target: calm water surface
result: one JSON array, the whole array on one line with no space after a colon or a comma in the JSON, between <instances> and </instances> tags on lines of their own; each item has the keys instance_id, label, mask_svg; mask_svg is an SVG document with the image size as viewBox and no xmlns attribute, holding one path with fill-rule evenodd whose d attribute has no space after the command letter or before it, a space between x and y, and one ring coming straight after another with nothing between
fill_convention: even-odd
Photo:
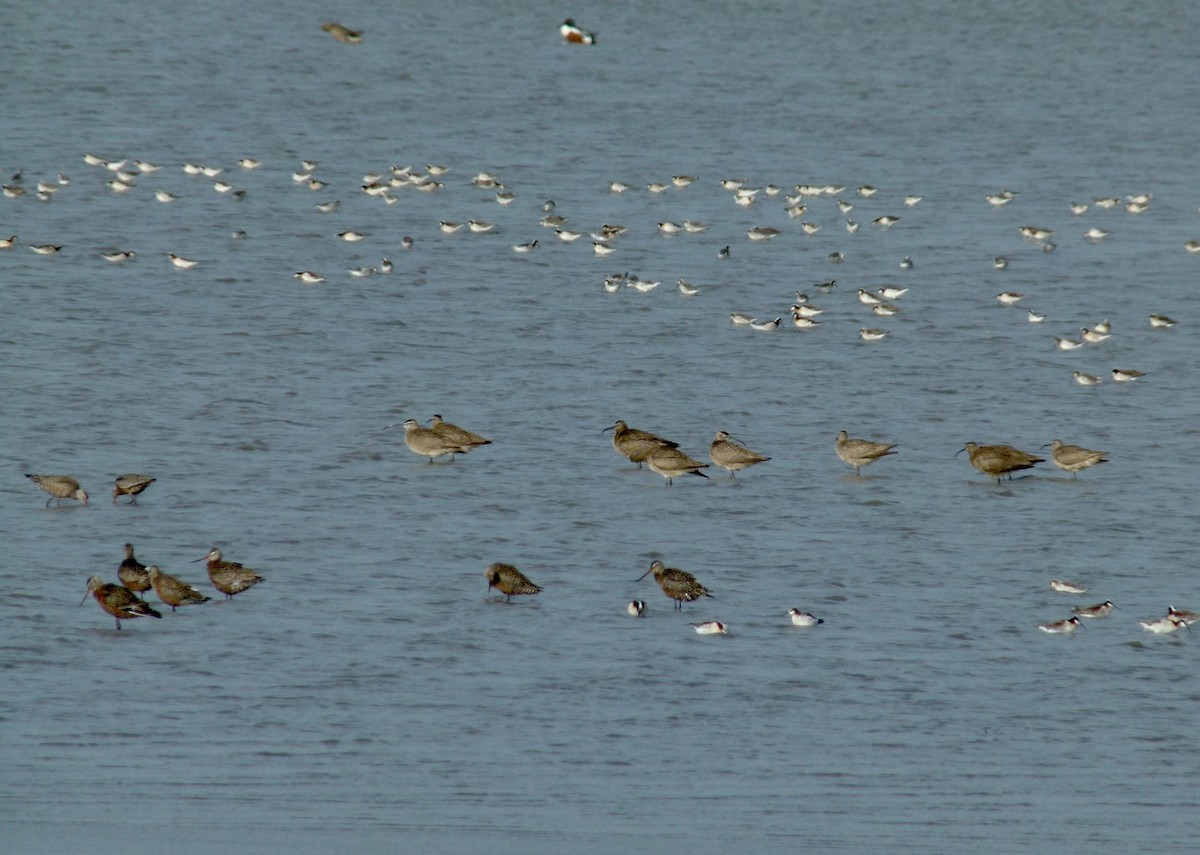
<instances>
[{"instance_id":1,"label":"calm water surface","mask_svg":"<svg viewBox=\"0 0 1200 855\"><path fill-rule=\"evenodd\" d=\"M0 74L3 177L24 169L25 197L0 199L0 231L19 242L0 254L0 436L4 440L0 752L0 821L7 851L514 851L766 851L1129 851L1195 834L1199 681L1192 637L1150 637L1135 622L1176 606L1200 609L1194 488L1200 477L1196 264L1182 245L1200 234L1194 73L1200 12L1182 3L1152 17L1141 4L872 4L852 12L819 3L659 4L636 8L464 3L415 10L365 2L337 12L366 42L341 46L318 28L331 12L323 4L209 4L186 14L139 0L104 9L68 1L12 14ZM89 574L114 581L124 541L144 560L208 589L200 558L214 544L267 577L253 592L115 629L92 601L76 609ZM673 438L698 459L721 428L773 459L735 478L663 480L618 458L601 429L619 418ZM1111 451L1111 462L1073 479L1047 465L997 486L954 455L968 439L1035 449L1054 438ZM439 413L495 440L455 463L426 465L385 425ZM849 215L822 196L792 220L780 195L737 208L718 180L743 177L750 185L843 184ZM359 191L364 174L432 162L453 167L436 194L401 188L392 207ZM655 557L695 573L716 597L676 612L643 572ZM576 231L628 225L609 259L537 225L548 197ZM45 508L24 472L71 472L92 492L92 504ZM901 446L855 479L832 451L841 429ZM510 604L486 593L482 569L493 560L518 564L545 592ZM162 165L118 196L83 153ZM1108 598L1119 610L1070 637L1043 635L1035 627ZM891 284L909 287L896 319L874 318L854 293ZM107 485L128 470L159 478L136 506L110 505ZM821 328L801 334L785 324L797 288L826 310ZM1150 210L1069 212L1068 203L1153 192ZM1069 354L1051 344L1107 317L1113 338ZM180 170L186 161L223 166L240 203ZM653 293L604 293L603 277L623 270L664 283ZM563 45L555 27L568 12L601 37L592 49ZM1107 376L1114 366L1147 371L1141 382L1081 388L1072 370ZM731 327L730 311L786 319L773 334ZM518 195L507 208L469 180L486 169ZM495 222L493 233L442 235L439 220ZM661 238L656 222L707 221L703 233ZM1056 229L1053 253L1017 235L1024 224ZM318 160L319 193L291 181L302 159ZM825 618L811 631L792 628L783 613L795 605ZM32 188L62 171L72 179L46 204ZM387 258L396 272L357 280L344 271ZM656 196L643 185L684 173L700 179ZM696 637L689 621L723 620L728 637ZM1055 576L1088 585L1081 598L1050 592ZM747 228L779 227L774 241L750 244ZM1169 332L1149 329L1151 311L1180 320ZM167 252L202 260L192 271L171 268ZM1005 188L1021 195L1001 209L983 199ZM862 326L889 329L886 342L859 341ZM643 621L624 613L634 596L650 603ZM995 302L1004 289L1027 294L1015 309ZM120 266L98 256L120 248L138 255ZM323 272L323 285L300 285L297 270ZM680 276L702 289L688 300L674 289ZM25 245L62 244L46 258Z\"/></svg>"}]
</instances>

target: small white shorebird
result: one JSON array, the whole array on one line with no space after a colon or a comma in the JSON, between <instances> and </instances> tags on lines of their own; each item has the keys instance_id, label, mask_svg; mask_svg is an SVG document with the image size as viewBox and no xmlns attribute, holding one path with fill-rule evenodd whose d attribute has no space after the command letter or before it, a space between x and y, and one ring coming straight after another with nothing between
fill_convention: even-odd
<instances>
[{"instance_id":1,"label":"small white shorebird","mask_svg":"<svg viewBox=\"0 0 1200 855\"><path fill-rule=\"evenodd\" d=\"M1186 628L1190 629L1186 621L1175 615L1169 614L1164 617L1147 621L1137 621L1146 630L1154 634L1168 634L1173 633L1182 628Z\"/></svg>"},{"instance_id":2,"label":"small white shorebird","mask_svg":"<svg viewBox=\"0 0 1200 855\"><path fill-rule=\"evenodd\" d=\"M317 284L326 280L324 276L312 271L300 271L293 274L293 277L306 284Z\"/></svg>"},{"instance_id":3,"label":"small white shorebird","mask_svg":"<svg viewBox=\"0 0 1200 855\"><path fill-rule=\"evenodd\" d=\"M1113 368L1111 376L1113 381L1120 382L1130 382L1136 380L1141 377L1146 376L1144 372L1132 369L1125 369Z\"/></svg>"},{"instance_id":4,"label":"small white shorebird","mask_svg":"<svg viewBox=\"0 0 1200 855\"><path fill-rule=\"evenodd\" d=\"M639 600L631 600L627 606L627 610L630 615L636 617L643 617L646 610L646 602Z\"/></svg>"},{"instance_id":5,"label":"small white shorebird","mask_svg":"<svg viewBox=\"0 0 1200 855\"><path fill-rule=\"evenodd\" d=\"M780 317L770 320L765 320L753 319L750 323L751 328L760 331L770 331L779 328L782 322Z\"/></svg>"},{"instance_id":6,"label":"small white shorebird","mask_svg":"<svg viewBox=\"0 0 1200 855\"><path fill-rule=\"evenodd\" d=\"M1176 323L1176 321L1167 316L1159 314L1151 314L1149 317L1149 323L1152 328L1163 329L1167 329L1173 327Z\"/></svg>"},{"instance_id":7,"label":"small white shorebird","mask_svg":"<svg viewBox=\"0 0 1200 855\"><path fill-rule=\"evenodd\" d=\"M1022 299L1023 299L1024 295L1016 292L1002 292L995 298L1002 304L1008 306L1014 305Z\"/></svg>"},{"instance_id":8,"label":"small white shorebird","mask_svg":"<svg viewBox=\"0 0 1200 855\"><path fill-rule=\"evenodd\" d=\"M890 334L886 331L875 328L862 328L859 332L860 338L865 341L880 341L886 338Z\"/></svg>"},{"instance_id":9,"label":"small white shorebird","mask_svg":"<svg viewBox=\"0 0 1200 855\"><path fill-rule=\"evenodd\" d=\"M727 634L727 628L722 622L715 621L708 621L692 624L697 634L705 635L706 634Z\"/></svg>"},{"instance_id":10,"label":"small white shorebird","mask_svg":"<svg viewBox=\"0 0 1200 855\"><path fill-rule=\"evenodd\" d=\"M1176 617L1184 621L1189 627L1193 624L1200 620L1200 613L1192 611L1176 609L1173 605L1168 607L1168 616Z\"/></svg>"},{"instance_id":11,"label":"small white shorebird","mask_svg":"<svg viewBox=\"0 0 1200 855\"><path fill-rule=\"evenodd\" d=\"M1039 629L1044 632L1052 634L1071 634L1082 625L1079 616L1074 616L1067 619L1039 625Z\"/></svg>"},{"instance_id":12,"label":"small white shorebird","mask_svg":"<svg viewBox=\"0 0 1200 855\"><path fill-rule=\"evenodd\" d=\"M813 615L793 607L786 614L790 616L792 624L799 627L811 627L825 622L824 620L817 618Z\"/></svg>"},{"instance_id":13,"label":"small white shorebird","mask_svg":"<svg viewBox=\"0 0 1200 855\"><path fill-rule=\"evenodd\" d=\"M1052 579L1049 584L1051 589L1058 592L1072 594L1079 594L1086 593L1088 589L1073 582L1055 579Z\"/></svg>"},{"instance_id":14,"label":"small white shorebird","mask_svg":"<svg viewBox=\"0 0 1200 855\"><path fill-rule=\"evenodd\" d=\"M699 288L688 282L681 277L678 281L678 288L681 294L685 296L694 296L699 292Z\"/></svg>"},{"instance_id":15,"label":"small white shorebird","mask_svg":"<svg viewBox=\"0 0 1200 855\"><path fill-rule=\"evenodd\" d=\"M175 267L181 269L191 269L200 263L199 261L190 259L172 253L168 253L168 258Z\"/></svg>"},{"instance_id":16,"label":"small white shorebird","mask_svg":"<svg viewBox=\"0 0 1200 855\"><path fill-rule=\"evenodd\" d=\"M1084 346L1083 342L1058 337L1054 337L1055 345L1058 350L1069 351L1077 349Z\"/></svg>"},{"instance_id":17,"label":"small white shorebird","mask_svg":"<svg viewBox=\"0 0 1200 855\"><path fill-rule=\"evenodd\" d=\"M1099 377L1079 371L1074 371L1072 376L1076 383L1085 386L1092 386L1100 384L1103 381Z\"/></svg>"}]
</instances>

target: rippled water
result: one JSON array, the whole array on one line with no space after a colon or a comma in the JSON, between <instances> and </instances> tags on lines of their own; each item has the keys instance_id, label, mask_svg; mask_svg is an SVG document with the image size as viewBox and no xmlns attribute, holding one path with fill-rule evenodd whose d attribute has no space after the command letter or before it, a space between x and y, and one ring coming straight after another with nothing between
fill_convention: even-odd
<instances>
[{"instance_id":1,"label":"rippled water","mask_svg":"<svg viewBox=\"0 0 1200 855\"><path fill-rule=\"evenodd\" d=\"M1127 851L1192 833L1199 688L1193 639L1149 636L1135 622L1177 606L1197 608L1197 262L1182 246L1199 235L1194 92L1196 9L1183 4L1154 19L1138 4L916 3L851 10L821 4L702 4L574 10L601 38L593 49L563 45L555 31L562 8L468 3L414 10L371 5L338 13L366 42L341 46L319 30L325 6L212 4L186 13L133 1L111 11L67 2L14 15L4 54L4 177L24 168L25 197L0 200L0 230L20 240L0 257L0 427L10 464L0 489L0 530L4 530L0 808L6 851L386 851L605 851L801 847L816 851ZM143 559L207 588L199 558L214 544L268 580L240 597L114 628L92 601L76 608L89 574L112 581L126 540ZM737 477L663 479L625 464L599 430L619 418L669 436L698 458L719 428L773 458ZM1035 449L1054 438L1111 451L1111 462L1074 479L1046 466L997 486L954 455L968 439ZM386 425L438 412L495 440L455 463L426 465ZM719 178L755 184L840 183L862 230L851 236L831 198L810 201L806 237L777 197L736 208ZM401 190L393 207L358 192L364 173L431 162L452 166L439 193ZM735 330L727 314L784 315L798 287L827 310L815 332ZM716 595L677 614L643 572L655 557L695 573ZM630 226L606 260L536 225L547 197L576 229ZM23 472L71 472L93 493L91 505L46 508ZM901 444L856 479L832 453L837 430ZM545 592L509 604L486 594L483 567L496 560L518 564ZM161 164L129 194L112 194L84 152ZM1119 610L1066 639L1035 626L1108 598ZM896 319L874 319L854 293L890 283L910 287ZM159 478L136 506L110 505L105 485L127 470ZM247 197L239 203L179 169L185 161L219 165ZM1153 192L1146 214L1095 208L1073 218L1068 203ZM1109 317L1111 340L1064 354L1051 341ZM653 293L604 293L603 277L621 270L664 282ZM1106 376L1115 365L1148 372L1139 383L1077 387L1073 369ZM508 208L468 181L487 169L518 195ZM438 220L492 220L492 234L440 234ZM319 194L290 180L302 157L318 160ZM661 238L656 222L708 221L705 233ZM1030 223L1057 230L1049 254L1016 232ZM388 256L396 272L360 280L344 272ZM46 204L31 189L63 171L72 179ZM657 196L641 188L681 173L700 179ZM826 619L810 631L786 623L792 605ZM696 637L689 621L723 620L728 637ZM1052 576L1088 584L1083 598L1050 592ZM762 224L783 234L753 245L744 231ZM983 197L1008 187L1021 195L1001 209ZM170 267L168 251L202 260L189 272ZM860 326L890 329L886 342L860 342ZM1150 330L1151 311L1179 319L1172 331ZM1004 289L1028 295L1012 310L994 301ZM646 620L625 615L632 597L650 602ZM122 266L98 258L118 248L139 254ZM291 277L308 268L328 277L313 287ZM673 287L681 276L702 289L686 300ZM63 244L56 256L34 256L31 243ZM1094 245L1081 237L1094 224L1113 233ZM348 228L369 234L357 245L333 237ZM902 217L890 231L870 224L882 213Z\"/></svg>"}]
</instances>

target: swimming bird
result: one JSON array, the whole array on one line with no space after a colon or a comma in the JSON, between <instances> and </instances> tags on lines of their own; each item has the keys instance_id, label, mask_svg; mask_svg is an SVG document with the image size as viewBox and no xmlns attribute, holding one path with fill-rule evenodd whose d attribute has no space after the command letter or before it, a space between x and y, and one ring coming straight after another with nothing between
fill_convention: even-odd
<instances>
[{"instance_id":1,"label":"swimming bird","mask_svg":"<svg viewBox=\"0 0 1200 855\"><path fill-rule=\"evenodd\" d=\"M697 294L700 289L682 278L678 279L678 288L681 294L685 296L693 296Z\"/></svg>"},{"instance_id":2,"label":"swimming bird","mask_svg":"<svg viewBox=\"0 0 1200 855\"><path fill-rule=\"evenodd\" d=\"M560 26L560 33L566 42L579 44L592 45L596 43L596 34L585 30L577 26L573 18L567 18Z\"/></svg>"},{"instance_id":3,"label":"swimming bird","mask_svg":"<svg viewBox=\"0 0 1200 855\"><path fill-rule=\"evenodd\" d=\"M631 600L627 606L627 610L630 615L636 617L643 617L646 609L646 602L639 600Z\"/></svg>"},{"instance_id":4,"label":"swimming bird","mask_svg":"<svg viewBox=\"0 0 1200 855\"><path fill-rule=\"evenodd\" d=\"M1007 269L1009 263L1006 257L998 256L993 259L993 267L998 270L1003 270Z\"/></svg>"},{"instance_id":5,"label":"swimming bird","mask_svg":"<svg viewBox=\"0 0 1200 855\"><path fill-rule=\"evenodd\" d=\"M1136 380L1141 377L1145 376L1145 372L1132 369L1125 369L1113 368L1111 376L1113 381L1120 382L1130 382Z\"/></svg>"},{"instance_id":6,"label":"swimming bird","mask_svg":"<svg viewBox=\"0 0 1200 855\"><path fill-rule=\"evenodd\" d=\"M156 566L152 565L147 570L150 583L160 600L170 606L173 613L177 607L208 602L211 598L202 594L198 589L169 574L164 573Z\"/></svg>"},{"instance_id":7,"label":"swimming bird","mask_svg":"<svg viewBox=\"0 0 1200 855\"><path fill-rule=\"evenodd\" d=\"M1082 625L1078 616L1073 616L1067 619L1039 625L1039 629L1044 632L1052 634L1071 634Z\"/></svg>"},{"instance_id":8,"label":"swimming bird","mask_svg":"<svg viewBox=\"0 0 1200 855\"><path fill-rule=\"evenodd\" d=\"M752 241L764 241L772 239L779 234L779 230L768 226L751 228L747 233L747 237Z\"/></svg>"},{"instance_id":9,"label":"swimming bird","mask_svg":"<svg viewBox=\"0 0 1200 855\"><path fill-rule=\"evenodd\" d=\"M901 219L900 217L888 215L883 215L872 220L873 224L878 225L884 228L889 228Z\"/></svg>"},{"instance_id":10,"label":"swimming bird","mask_svg":"<svg viewBox=\"0 0 1200 855\"><path fill-rule=\"evenodd\" d=\"M452 423L444 422L440 414L434 414L430 421L430 429L436 434L448 442L459 446L465 453L479 446L486 444L491 444L492 441Z\"/></svg>"},{"instance_id":11,"label":"swimming bird","mask_svg":"<svg viewBox=\"0 0 1200 855\"><path fill-rule=\"evenodd\" d=\"M714 620L691 624L695 630L697 634L727 634L727 628L723 623Z\"/></svg>"},{"instance_id":12,"label":"swimming bird","mask_svg":"<svg viewBox=\"0 0 1200 855\"><path fill-rule=\"evenodd\" d=\"M1023 299L1024 295L1016 292L1002 292L995 298L1002 304L1008 306L1014 305L1022 299Z\"/></svg>"},{"instance_id":13,"label":"swimming bird","mask_svg":"<svg viewBox=\"0 0 1200 855\"><path fill-rule=\"evenodd\" d=\"M160 202L165 202L163 203L171 202L178 198L177 195L162 189L157 189L155 192L155 198Z\"/></svg>"},{"instance_id":14,"label":"swimming bird","mask_svg":"<svg viewBox=\"0 0 1200 855\"><path fill-rule=\"evenodd\" d=\"M134 555L134 546L127 542L124 546L124 558L120 564L117 573L119 581L132 592L140 594L150 589L151 583L147 567L139 562Z\"/></svg>"},{"instance_id":15,"label":"swimming bird","mask_svg":"<svg viewBox=\"0 0 1200 855\"><path fill-rule=\"evenodd\" d=\"M347 230L337 233L337 236L347 242L359 242L365 239L368 235L351 230Z\"/></svg>"},{"instance_id":16,"label":"swimming bird","mask_svg":"<svg viewBox=\"0 0 1200 855\"><path fill-rule=\"evenodd\" d=\"M25 476L52 496L47 501L45 506L49 507L50 501L57 500L56 507L61 505L61 500L68 498L75 499L84 504L88 504L88 494L80 486L78 481L71 476L61 475L27 474Z\"/></svg>"},{"instance_id":17,"label":"swimming bird","mask_svg":"<svg viewBox=\"0 0 1200 855\"><path fill-rule=\"evenodd\" d=\"M731 322L736 326L746 326L756 319L752 316L744 313L734 312L730 314Z\"/></svg>"},{"instance_id":18,"label":"swimming bird","mask_svg":"<svg viewBox=\"0 0 1200 855\"><path fill-rule=\"evenodd\" d=\"M652 450L645 456L645 462L650 469L665 478L668 486L672 485L674 477L685 474L693 474L705 478L709 477L699 470L704 468L708 468L710 464L703 464L691 458L676 447L661 446Z\"/></svg>"},{"instance_id":19,"label":"swimming bird","mask_svg":"<svg viewBox=\"0 0 1200 855\"><path fill-rule=\"evenodd\" d=\"M150 486L156 479L145 475L130 473L116 477L112 495L114 504L120 495L128 495L131 499L130 504L136 503L136 497Z\"/></svg>"},{"instance_id":20,"label":"swimming bird","mask_svg":"<svg viewBox=\"0 0 1200 855\"><path fill-rule=\"evenodd\" d=\"M1094 329L1081 328L1081 337L1085 342L1094 344L1102 342L1111 336Z\"/></svg>"},{"instance_id":21,"label":"swimming bird","mask_svg":"<svg viewBox=\"0 0 1200 855\"><path fill-rule=\"evenodd\" d=\"M713 598L707 588L698 582L692 574L679 569L666 567L662 561L655 559L644 574L635 581L640 581L648 575L653 574L655 580L665 595L676 601L676 610L681 610L683 602L690 602L703 597Z\"/></svg>"},{"instance_id":22,"label":"swimming bird","mask_svg":"<svg viewBox=\"0 0 1200 855\"><path fill-rule=\"evenodd\" d=\"M1083 342L1058 337L1054 337L1055 347L1060 350L1069 351L1077 349L1084 346Z\"/></svg>"},{"instance_id":23,"label":"swimming bird","mask_svg":"<svg viewBox=\"0 0 1200 855\"><path fill-rule=\"evenodd\" d=\"M531 242L521 244L513 245L512 248L514 252L521 254L532 252L538 246L538 240L535 239Z\"/></svg>"},{"instance_id":24,"label":"swimming bird","mask_svg":"<svg viewBox=\"0 0 1200 855\"><path fill-rule=\"evenodd\" d=\"M880 341L886 338L889 334L888 332L877 328L862 328L859 332L860 338L865 341Z\"/></svg>"},{"instance_id":25,"label":"swimming bird","mask_svg":"<svg viewBox=\"0 0 1200 855\"><path fill-rule=\"evenodd\" d=\"M261 161L250 157L245 157L238 160L238 163L241 168L247 170L252 170L257 169L262 165Z\"/></svg>"},{"instance_id":26,"label":"swimming bird","mask_svg":"<svg viewBox=\"0 0 1200 855\"><path fill-rule=\"evenodd\" d=\"M756 318L750 321L749 326L753 329L760 331L771 331L779 328L782 322L782 318L778 317L772 320L760 320Z\"/></svg>"},{"instance_id":27,"label":"swimming bird","mask_svg":"<svg viewBox=\"0 0 1200 855\"><path fill-rule=\"evenodd\" d=\"M122 263L134 259L137 253L131 251L117 251L110 253L102 253L101 257L105 260L111 263Z\"/></svg>"},{"instance_id":28,"label":"swimming bird","mask_svg":"<svg viewBox=\"0 0 1200 855\"><path fill-rule=\"evenodd\" d=\"M168 258L175 267L181 269L189 269L195 267L200 261L186 258L172 253L168 253Z\"/></svg>"},{"instance_id":29,"label":"swimming bird","mask_svg":"<svg viewBox=\"0 0 1200 855\"><path fill-rule=\"evenodd\" d=\"M876 316L885 317L892 317L900 312L900 308L888 302L883 302L872 305L871 310Z\"/></svg>"},{"instance_id":30,"label":"swimming bird","mask_svg":"<svg viewBox=\"0 0 1200 855\"><path fill-rule=\"evenodd\" d=\"M503 563L493 563L486 568L485 575L488 580L488 590L495 588L506 596L506 602L510 602L513 595L535 595L541 591L541 587L533 583L520 571L514 566Z\"/></svg>"},{"instance_id":31,"label":"swimming bird","mask_svg":"<svg viewBox=\"0 0 1200 855\"><path fill-rule=\"evenodd\" d=\"M790 616L792 625L802 627L810 627L824 623L824 620L817 618L813 615L793 607L786 614Z\"/></svg>"},{"instance_id":32,"label":"swimming bird","mask_svg":"<svg viewBox=\"0 0 1200 855\"><path fill-rule=\"evenodd\" d=\"M1092 618L1100 618L1107 617L1115 607L1111 600L1107 600L1102 603L1089 606L1079 607L1072 608L1072 613L1081 617Z\"/></svg>"},{"instance_id":33,"label":"swimming bird","mask_svg":"<svg viewBox=\"0 0 1200 855\"><path fill-rule=\"evenodd\" d=\"M716 433L710 447L710 456L714 464L730 472L731 478L735 477L735 473L752 465L770 460L770 458L754 452L732 439L726 431L721 430Z\"/></svg>"},{"instance_id":34,"label":"swimming bird","mask_svg":"<svg viewBox=\"0 0 1200 855\"><path fill-rule=\"evenodd\" d=\"M141 617L161 618L161 614L137 597L127 588L114 584L105 584L99 575L88 578L87 586L89 591L103 610L115 618L117 630L121 630L121 621ZM79 605L86 601L87 593Z\"/></svg>"},{"instance_id":35,"label":"swimming bird","mask_svg":"<svg viewBox=\"0 0 1200 855\"><path fill-rule=\"evenodd\" d=\"M1074 380L1079 384L1085 386L1092 386L1100 384L1103 381L1097 376L1078 371L1074 371L1072 375Z\"/></svg>"},{"instance_id":36,"label":"swimming bird","mask_svg":"<svg viewBox=\"0 0 1200 855\"><path fill-rule=\"evenodd\" d=\"M1161 618L1145 621L1137 621L1146 630L1154 634L1168 634L1173 633L1182 628L1190 629L1187 622L1179 617L1171 614Z\"/></svg>"},{"instance_id":37,"label":"swimming bird","mask_svg":"<svg viewBox=\"0 0 1200 855\"><path fill-rule=\"evenodd\" d=\"M1050 447L1052 451L1051 459L1054 465L1061 469L1072 473L1075 478L1078 471L1106 462L1107 451L1094 451L1075 445L1064 444L1061 440L1055 439L1049 444L1041 447Z\"/></svg>"},{"instance_id":38,"label":"swimming bird","mask_svg":"<svg viewBox=\"0 0 1200 855\"><path fill-rule=\"evenodd\" d=\"M0 250L9 250L14 246L17 240L17 235L14 234L9 237L4 239L0 239Z\"/></svg>"},{"instance_id":39,"label":"swimming bird","mask_svg":"<svg viewBox=\"0 0 1200 855\"><path fill-rule=\"evenodd\" d=\"M631 461L637 464L639 468L651 452L660 448L677 448L679 444L639 429L630 428L624 420L617 420L613 426L603 429L602 432L613 430L612 445L617 452Z\"/></svg>"},{"instance_id":40,"label":"swimming bird","mask_svg":"<svg viewBox=\"0 0 1200 855\"><path fill-rule=\"evenodd\" d=\"M362 43L363 39L361 32L349 29L339 23L331 22L326 22L322 24L321 30L330 33L337 41L348 44L358 44Z\"/></svg>"},{"instance_id":41,"label":"swimming bird","mask_svg":"<svg viewBox=\"0 0 1200 855\"><path fill-rule=\"evenodd\" d=\"M486 221L470 219L468 222L468 230L473 233L486 233L494 230L495 226L494 224Z\"/></svg>"},{"instance_id":42,"label":"swimming bird","mask_svg":"<svg viewBox=\"0 0 1200 855\"><path fill-rule=\"evenodd\" d=\"M1163 329L1167 329L1173 327L1176 323L1176 321L1167 316L1159 314L1151 314L1149 317L1149 323L1152 328Z\"/></svg>"},{"instance_id":43,"label":"swimming bird","mask_svg":"<svg viewBox=\"0 0 1200 855\"><path fill-rule=\"evenodd\" d=\"M1189 627L1193 624L1200 620L1200 613L1193 611L1176 609L1173 605L1168 607L1168 615L1183 620Z\"/></svg>"},{"instance_id":44,"label":"swimming bird","mask_svg":"<svg viewBox=\"0 0 1200 855\"><path fill-rule=\"evenodd\" d=\"M895 454L896 444L881 443L859 438L850 438L846 430L841 430L838 434L835 445L836 454L841 460L855 469L855 474L859 476L861 468L870 464L884 456Z\"/></svg>"},{"instance_id":45,"label":"swimming bird","mask_svg":"<svg viewBox=\"0 0 1200 855\"><path fill-rule=\"evenodd\" d=\"M857 188L857 194L864 198L869 198L875 195L877 191L876 187L869 185L862 185Z\"/></svg>"},{"instance_id":46,"label":"swimming bird","mask_svg":"<svg viewBox=\"0 0 1200 855\"><path fill-rule=\"evenodd\" d=\"M1046 315L1042 313L1039 313L1032 309L1029 309L1027 313L1027 320L1031 323L1040 323L1046 320Z\"/></svg>"},{"instance_id":47,"label":"swimming bird","mask_svg":"<svg viewBox=\"0 0 1200 855\"><path fill-rule=\"evenodd\" d=\"M1007 445L990 445L980 446L973 442L968 442L956 455L967 451L970 464L983 473L996 478L998 484L1004 475L1008 475L1010 479L1013 472L1031 468L1044 459Z\"/></svg>"},{"instance_id":48,"label":"swimming bird","mask_svg":"<svg viewBox=\"0 0 1200 855\"><path fill-rule=\"evenodd\" d=\"M563 243L571 243L579 239L583 233L560 228L555 230L556 235Z\"/></svg>"},{"instance_id":49,"label":"swimming bird","mask_svg":"<svg viewBox=\"0 0 1200 855\"><path fill-rule=\"evenodd\" d=\"M293 277L306 284L318 284L325 281L325 277L318 273L313 271L298 271L293 274Z\"/></svg>"},{"instance_id":50,"label":"swimming bird","mask_svg":"<svg viewBox=\"0 0 1200 855\"><path fill-rule=\"evenodd\" d=\"M1049 584L1051 589L1058 592L1072 594L1079 594L1086 593L1088 589L1075 583L1056 579L1052 579Z\"/></svg>"},{"instance_id":51,"label":"swimming bird","mask_svg":"<svg viewBox=\"0 0 1200 855\"><path fill-rule=\"evenodd\" d=\"M50 255L58 253L62 249L62 245L44 244L42 245L30 245L30 249L35 253L41 255Z\"/></svg>"},{"instance_id":52,"label":"swimming bird","mask_svg":"<svg viewBox=\"0 0 1200 855\"><path fill-rule=\"evenodd\" d=\"M671 180L676 187L683 188L689 186L697 180L696 176L682 174L673 176Z\"/></svg>"},{"instance_id":53,"label":"swimming bird","mask_svg":"<svg viewBox=\"0 0 1200 855\"><path fill-rule=\"evenodd\" d=\"M445 438L432 429L421 426L415 419L408 419L403 424L405 431L405 442L409 449L415 453L428 457L431 464L434 458L450 454L467 453L469 448Z\"/></svg>"},{"instance_id":54,"label":"swimming bird","mask_svg":"<svg viewBox=\"0 0 1200 855\"><path fill-rule=\"evenodd\" d=\"M206 556L191 562L206 561L208 575L213 586L226 595L226 599L232 599L234 595L242 592L265 580L257 572L239 563L222 560L222 552L214 546Z\"/></svg>"},{"instance_id":55,"label":"swimming bird","mask_svg":"<svg viewBox=\"0 0 1200 855\"><path fill-rule=\"evenodd\" d=\"M730 256L730 247L727 245L718 251L718 257L721 259L728 259Z\"/></svg>"}]
</instances>

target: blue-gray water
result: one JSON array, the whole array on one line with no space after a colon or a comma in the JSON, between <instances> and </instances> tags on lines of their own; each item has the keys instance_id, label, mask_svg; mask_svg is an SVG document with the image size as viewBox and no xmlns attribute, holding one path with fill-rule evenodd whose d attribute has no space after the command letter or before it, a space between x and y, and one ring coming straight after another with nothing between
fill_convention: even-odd
<instances>
[{"instance_id":1,"label":"blue-gray water","mask_svg":"<svg viewBox=\"0 0 1200 855\"><path fill-rule=\"evenodd\" d=\"M1194 638L1149 636L1135 621L1200 603L1197 579L1197 257L1182 246L1200 235L1195 78L1200 11L1187 3L1151 13L1143 4L946 3L534 4L204 4L186 11L136 0L106 9L74 1L9 10L1 68L3 178L23 168L26 196L0 199L0 237L20 236L0 257L0 426L7 475L1 480L0 822L7 852L422 851L866 851L1131 851L1194 834L1199 684ZM240 597L114 627L91 600L76 608L90 574L114 581L124 541L141 557L210 591L199 558L215 544L268 579ZM702 460L715 430L725 429L773 459L736 478L663 480L618 458L601 429L620 418L671 437ZM1111 462L1072 478L1046 464L999 487L953 454L969 439L1034 449L1054 438L1111 451ZM387 424L438 413L495 441L449 465L426 465ZM831 197L810 200L805 237L778 196L737 208L720 178L757 185L840 184L862 231L850 236ZM439 193L400 189L393 207L360 192L363 174L433 162L452 166ZM654 557L695 573L715 594L677 615L644 572ZM548 197L575 230L629 226L605 260L537 225ZM93 493L91 505L47 509L24 472L72 473ZM855 479L832 449L838 429L901 445ZM546 590L508 605L486 592L483 568L511 561ZM83 153L162 165L118 196ZM1070 637L1043 635L1036 626L1108 598L1119 610ZM854 294L889 284L911 287L896 319L875 319ZM111 478L131 470L159 478L135 507L109 504ZM798 287L827 310L811 333L785 326ZM1051 342L1108 317L1113 338L1069 354ZM604 293L603 277L623 270L664 282L653 293ZM211 163L247 195L238 203L180 167ZM565 46L555 30L567 13L600 34L596 47ZM1106 376L1116 366L1148 372L1140 382L1081 388L1072 370ZM1145 214L1068 204L1153 192ZM731 310L786 320L774 334L731 327ZM362 46L340 45L318 28L329 17L366 32ZM508 208L469 181L486 169L517 194ZM438 221L492 220L492 234L442 236ZM656 222L708 221L705 233L660 238ZM292 183L301 159L317 159L321 193ZM1017 235L1024 224L1056 229L1051 253ZM386 257L395 273L353 280L344 271ZM62 172L72 181L43 204L33 186ZM644 185L695 174L693 186L652 196ZM826 619L810 631L787 624L791 605ZM697 637L689 621L723 620L728 637ZM1089 585L1082 598L1049 591L1053 576ZM744 232L762 224L783 232L755 245ZM1003 209L983 199L1005 188L1021 194ZM890 329L887 341L860 342L861 326ZM167 252L202 260L192 271L174 270ZM1150 330L1152 311L1181 321L1173 330ZM117 248L138 252L123 266L98 257ZM1011 310L994 300L1005 289L1028 295ZM650 603L643 621L624 613L634 596ZM325 284L301 285L297 270L323 272ZM702 289L688 300L674 288L680 276ZM1113 233L1094 245L1081 236L1092 225ZM884 213L902 217L888 232L870 223ZM334 237L347 228L369 233L356 245ZM46 258L25 245L63 244Z\"/></svg>"}]
</instances>

